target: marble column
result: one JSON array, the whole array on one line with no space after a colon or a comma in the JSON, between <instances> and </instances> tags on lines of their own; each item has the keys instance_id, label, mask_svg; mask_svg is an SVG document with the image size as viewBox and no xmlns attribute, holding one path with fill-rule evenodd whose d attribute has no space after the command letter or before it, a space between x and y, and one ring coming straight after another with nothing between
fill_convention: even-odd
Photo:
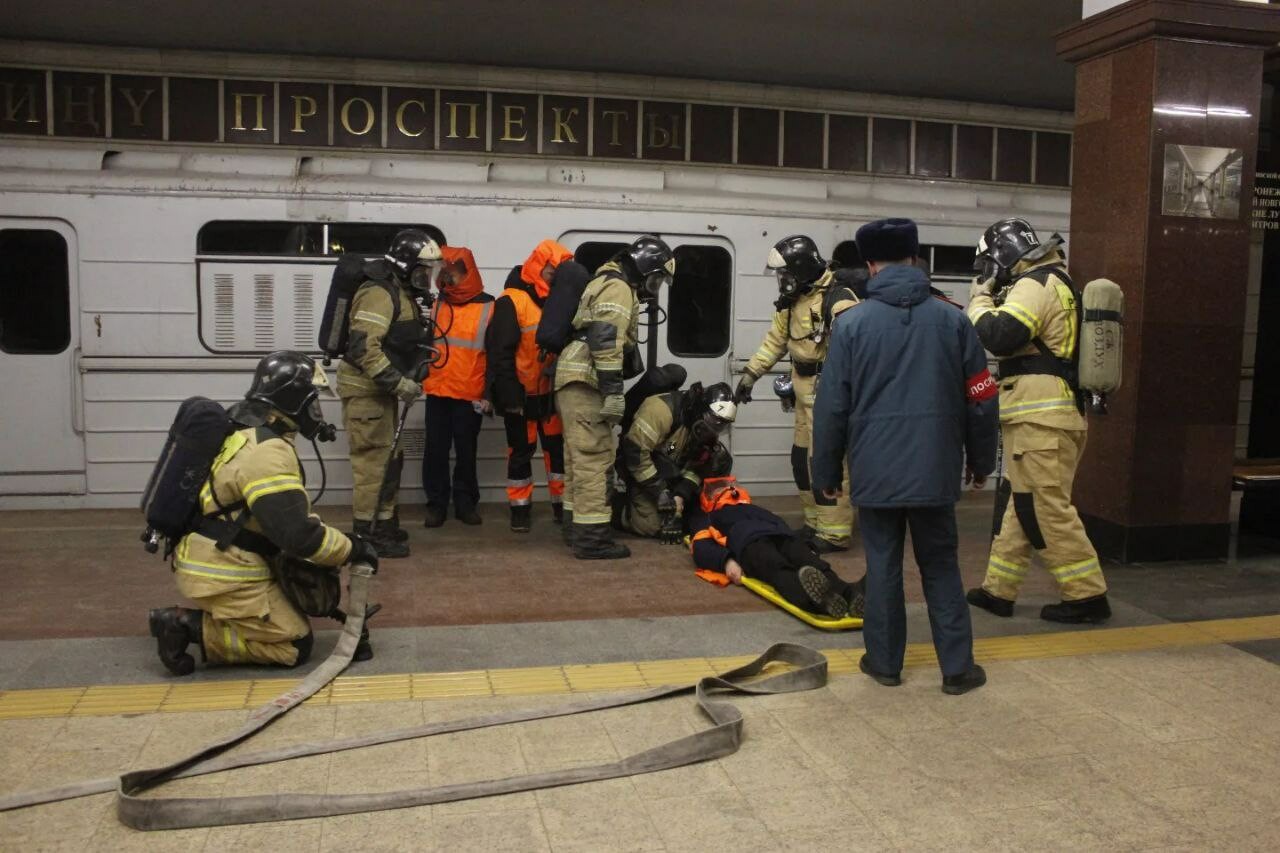
<instances>
[{"instance_id":1,"label":"marble column","mask_svg":"<svg viewBox=\"0 0 1280 853\"><path fill-rule=\"evenodd\" d=\"M1057 54L1076 65L1076 101L1069 264L1078 286L1098 276L1116 280L1126 291L1124 386L1112 396L1109 415L1090 415L1089 444L1077 478L1075 499L1091 537L1102 555L1126 562L1223 557L1228 549L1231 475L1240 383L1251 211L1264 52L1280 40L1280 8L1234 0L1130 0L1058 33Z\"/></svg>"}]
</instances>

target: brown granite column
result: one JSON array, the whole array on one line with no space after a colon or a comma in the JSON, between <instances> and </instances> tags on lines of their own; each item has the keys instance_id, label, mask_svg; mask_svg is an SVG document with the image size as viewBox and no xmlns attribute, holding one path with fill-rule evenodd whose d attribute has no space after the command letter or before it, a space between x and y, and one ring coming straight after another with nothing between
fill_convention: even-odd
<instances>
[{"instance_id":1,"label":"brown granite column","mask_svg":"<svg viewBox=\"0 0 1280 853\"><path fill-rule=\"evenodd\" d=\"M1059 33L1057 54L1076 65L1076 115L1069 256L1071 273L1079 285L1099 276L1116 280L1126 291L1124 385L1111 399L1110 414L1090 417L1089 445L1077 479L1074 499L1101 554L1125 562L1224 557L1228 550L1231 470L1241 369L1249 235L1264 51L1280 41L1280 8L1234 0L1131 0Z\"/></svg>"}]
</instances>

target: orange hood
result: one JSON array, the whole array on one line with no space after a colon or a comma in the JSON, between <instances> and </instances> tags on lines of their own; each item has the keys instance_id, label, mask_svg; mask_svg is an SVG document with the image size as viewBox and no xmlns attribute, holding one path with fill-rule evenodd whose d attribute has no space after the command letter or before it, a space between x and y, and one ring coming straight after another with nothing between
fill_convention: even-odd
<instances>
[{"instance_id":1,"label":"orange hood","mask_svg":"<svg viewBox=\"0 0 1280 853\"><path fill-rule=\"evenodd\" d=\"M735 477L729 476L718 478L709 478L703 481L700 497L700 504L703 511L709 513L728 505L735 504L751 504L751 498L746 489L738 485Z\"/></svg>"},{"instance_id":2,"label":"orange hood","mask_svg":"<svg viewBox=\"0 0 1280 853\"><path fill-rule=\"evenodd\" d=\"M450 286L440 288L445 301L454 304L462 304L470 301L483 292L483 282L471 251L465 247L442 246L441 251L444 262L447 267L461 266L464 270L461 279Z\"/></svg>"},{"instance_id":3,"label":"orange hood","mask_svg":"<svg viewBox=\"0 0 1280 853\"><path fill-rule=\"evenodd\" d=\"M565 261L573 258L573 253L562 245L547 238L539 243L521 267L520 276L523 281L534 288L539 299L545 299L549 295L550 285L542 279L541 273L544 267L549 264L554 268Z\"/></svg>"}]
</instances>

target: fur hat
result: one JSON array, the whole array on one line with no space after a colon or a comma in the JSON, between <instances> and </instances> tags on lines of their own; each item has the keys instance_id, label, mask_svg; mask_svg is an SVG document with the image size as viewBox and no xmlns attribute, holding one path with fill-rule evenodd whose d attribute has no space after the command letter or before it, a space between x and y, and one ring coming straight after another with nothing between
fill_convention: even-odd
<instances>
[{"instance_id":1,"label":"fur hat","mask_svg":"<svg viewBox=\"0 0 1280 853\"><path fill-rule=\"evenodd\" d=\"M914 258L919 252L918 230L915 221L905 218L887 218L868 223L859 228L855 236L856 245L864 261L900 261Z\"/></svg>"}]
</instances>

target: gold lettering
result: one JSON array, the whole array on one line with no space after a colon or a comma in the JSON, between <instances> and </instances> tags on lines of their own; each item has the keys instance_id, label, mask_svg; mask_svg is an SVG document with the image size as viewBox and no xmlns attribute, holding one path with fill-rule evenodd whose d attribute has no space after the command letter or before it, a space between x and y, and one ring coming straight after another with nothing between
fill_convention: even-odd
<instances>
[{"instance_id":1,"label":"gold lettering","mask_svg":"<svg viewBox=\"0 0 1280 853\"><path fill-rule=\"evenodd\" d=\"M524 127L525 115L528 108L518 105L503 105L503 133L500 141L507 142L522 142L527 140L528 136L527 131ZM519 129L520 136L514 136L513 131ZM518 110L518 116L514 113Z\"/></svg>"},{"instance_id":2,"label":"gold lettering","mask_svg":"<svg viewBox=\"0 0 1280 853\"><path fill-rule=\"evenodd\" d=\"M478 103L464 103L446 102L449 109L449 131L446 138L459 138L458 129L458 106L466 107L469 112L469 130L465 138L470 139L478 139Z\"/></svg>"},{"instance_id":3,"label":"gold lettering","mask_svg":"<svg viewBox=\"0 0 1280 853\"><path fill-rule=\"evenodd\" d=\"M132 113L131 126L136 127L143 127L143 122L142 111L149 100L156 90L152 89L143 90L141 99L136 98L132 88L125 87L119 90L131 109Z\"/></svg>"},{"instance_id":4,"label":"gold lettering","mask_svg":"<svg viewBox=\"0 0 1280 853\"><path fill-rule=\"evenodd\" d=\"M234 96L234 121L232 130L241 131L247 130L260 131L266 131L264 120L264 109L265 93L244 93L236 92ZM245 98L255 102L255 120L252 128L246 128L243 116L243 105Z\"/></svg>"},{"instance_id":5,"label":"gold lettering","mask_svg":"<svg viewBox=\"0 0 1280 853\"><path fill-rule=\"evenodd\" d=\"M64 97L64 123L90 125L95 133L99 132L99 123L96 117L96 101L95 97L96 87L91 85L75 86L67 84L63 87ZM74 99L74 91L78 88L84 92L84 99L78 101ZM83 118L75 118L78 111Z\"/></svg>"},{"instance_id":6,"label":"gold lettering","mask_svg":"<svg viewBox=\"0 0 1280 853\"><path fill-rule=\"evenodd\" d=\"M553 107L554 127L551 142L556 143L566 142L576 144L577 140L569 123L575 118L579 111L577 107L568 109L567 116L562 115L563 107Z\"/></svg>"},{"instance_id":7,"label":"gold lettering","mask_svg":"<svg viewBox=\"0 0 1280 853\"><path fill-rule=\"evenodd\" d=\"M606 119L611 119L611 133L609 145L615 147L620 147L622 144L619 137L620 123L620 119L628 116L628 111L603 110L602 117Z\"/></svg>"},{"instance_id":8,"label":"gold lettering","mask_svg":"<svg viewBox=\"0 0 1280 853\"><path fill-rule=\"evenodd\" d=\"M671 120L670 128L662 126L659 120L663 114L647 113L646 117L648 124L648 148L670 148L676 150L682 150L683 135L680 131L680 114L665 114Z\"/></svg>"},{"instance_id":9,"label":"gold lettering","mask_svg":"<svg viewBox=\"0 0 1280 853\"><path fill-rule=\"evenodd\" d=\"M420 136L425 132L426 124L420 129L415 132L411 132L407 127L405 120L405 113L407 108L412 105L416 105L422 112L425 119L426 113L426 106L424 100L413 99L402 102L398 107L395 114L395 122L398 131L405 136L410 137L416 137Z\"/></svg>"},{"instance_id":10,"label":"gold lettering","mask_svg":"<svg viewBox=\"0 0 1280 853\"><path fill-rule=\"evenodd\" d=\"M294 102L292 133L304 133L303 118L313 117L317 114L318 104L314 97L303 95L292 95L291 97Z\"/></svg>"},{"instance_id":11,"label":"gold lettering","mask_svg":"<svg viewBox=\"0 0 1280 853\"><path fill-rule=\"evenodd\" d=\"M20 87L13 83L7 82L3 84L4 90L4 121L9 122L37 123L41 121L36 112L36 84L26 84ZM24 106L26 107L26 118L22 120L18 117ZM15 98L15 93L19 88L24 91L21 96Z\"/></svg>"},{"instance_id":12,"label":"gold lettering","mask_svg":"<svg viewBox=\"0 0 1280 853\"><path fill-rule=\"evenodd\" d=\"M341 124L347 132L358 136L366 134L372 129L376 118L374 106L366 99L359 97L352 97L343 104L340 113ZM350 123L350 107L356 103L362 104L366 114L366 120L362 129L355 130Z\"/></svg>"}]
</instances>

